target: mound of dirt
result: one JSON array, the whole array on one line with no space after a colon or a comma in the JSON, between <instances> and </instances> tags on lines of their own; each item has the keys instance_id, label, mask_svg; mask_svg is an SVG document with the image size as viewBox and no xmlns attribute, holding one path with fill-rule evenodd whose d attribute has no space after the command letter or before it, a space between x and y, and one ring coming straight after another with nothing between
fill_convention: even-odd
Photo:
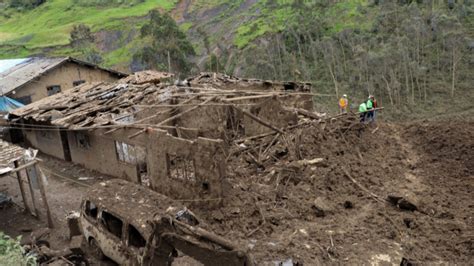
<instances>
[{"instance_id":1,"label":"mound of dirt","mask_svg":"<svg viewBox=\"0 0 474 266\"><path fill-rule=\"evenodd\" d=\"M474 122L468 122L455 121L451 122L427 122L409 125L403 137L413 143L418 152L424 155L423 165L430 164L430 167L437 170L436 175L444 176L447 175L452 178L459 178L468 177L474 175Z\"/></svg>"},{"instance_id":2,"label":"mound of dirt","mask_svg":"<svg viewBox=\"0 0 474 266\"><path fill-rule=\"evenodd\" d=\"M381 123L377 126L360 124L356 118L348 117L321 123L314 122L306 123L282 135L273 135L255 140L249 140L234 147L228 158L229 189L223 208L217 209L196 208L196 213L209 223L210 229L247 247L260 265L286 261L299 262L310 265L317 263L375 263L384 262L399 263L403 260L413 262L451 262L464 263L472 261L472 216L472 200L468 193L472 188L472 168L468 171L471 162L466 158L472 155L472 144L455 146L459 152L445 157L436 155L441 149L428 149L431 129L408 126ZM424 169L433 170L450 164L451 159L465 166L459 173L442 172L447 175L441 188ZM461 172L470 175L463 184L466 188L458 188L457 179ZM452 131L446 131L447 140L461 140L469 136L467 130L458 137L450 137ZM442 163L428 167L423 163L436 157ZM393 205L387 198L398 198Z\"/></svg>"}]
</instances>

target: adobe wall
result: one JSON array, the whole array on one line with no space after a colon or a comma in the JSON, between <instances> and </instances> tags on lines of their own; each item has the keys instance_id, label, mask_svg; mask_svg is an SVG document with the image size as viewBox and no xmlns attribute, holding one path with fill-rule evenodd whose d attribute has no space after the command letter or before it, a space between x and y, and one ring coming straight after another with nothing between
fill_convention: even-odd
<instances>
[{"instance_id":1,"label":"adobe wall","mask_svg":"<svg viewBox=\"0 0 474 266\"><path fill-rule=\"evenodd\" d=\"M193 139L199 137L203 137L217 139L223 138L223 133L226 129L228 114L229 116L228 110L231 107L221 106L202 106L191 112L187 113L175 120L176 124L183 127L190 128L199 128L199 134L196 134L196 131L185 131L181 132L184 138ZM179 112L182 112L190 108L189 106L179 108ZM196 104L202 103L202 101L196 102Z\"/></svg>"},{"instance_id":2,"label":"adobe wall","mask_svg":"<svg viewBox=\"0 0 474 266\"><path fill-rule=\"evenodd\" d=\"M47 86L57 85L61 85L61 92L72 88L74 81L84 80L87 82L100 82L98 81L111 82L117 80L117 77L106 71L80 65L75 63L68 62L48 72L38 79L31 82L15 90L15 94L10 93L9 95L13 98L17 99L26 96L31 95L32 102L38 101L38 100L48 96L47 91Z\"/></svg>"},{"instance_id":3,"label":"adobe wall","mask_svg":"<svg viewBox=\"0 0 474 266\"><path fill-rule=\"evenodd\" d=\"M139 178L136 164L132 164L119 161L116 151L115 143L114 139L96 134L92 134L84 131L82 132L88 136L89 147L87 148L82 147L78 144L76 132L68 132L68 139L71 155L72 162L82 165L86 168L94 170L104 174L124 179L129 181L139 183Z\"/></svg>"},{"instance_id":4,"label":"adobe wall","mask_svg":"<svg viewBox=\"0 0 474 266\"><path fill-rule=\"evenodd\" d=\"M255 100L252 102L258 102L257 104L248 108L242 108L253 114L264 121L278 128L284 128L296 124L298 120L297 113L290 111L284 109L280 100L276 98L268 98L264 100ZM270 132L274 131L273 130L242 114L239 114L246 136L252 136Z\"/></svg>"},{"instance_id":5,"label":"adobe wall","mask_svg":"<svg viewBox=\"0 0 474 266\"><path fill-rule=\"evenodd\" d=\"M225 176L225 169L224 165L225 155L223 141L202 138L192 141L174 137L161 130L154 130L148 134L148 141L154 145L147 145L148 161L148 171L150 175L152 189L175 199L206 199L210 201L202 201L208 204L219 203L223 193L222 186ZM169 156L170 154L184 157L188 160L194 162L195 176L195 181L183 180L172 178L170 174Z\"/></svg>"},{"instance_id":6,"label":"adobe wall","mask_svg":"<svg viewBox=\"0 0 474 266\"><path fill-rule=\"evenodd\" d=\"M26 142L34 148L39 150L43 153L47 154L56 158L64 160L65 159L61 141L60 133L59 130L48 130L44 131L33 129L35 130L29 130L23 129L23 134Z\"/></svg>"}]
</instances>

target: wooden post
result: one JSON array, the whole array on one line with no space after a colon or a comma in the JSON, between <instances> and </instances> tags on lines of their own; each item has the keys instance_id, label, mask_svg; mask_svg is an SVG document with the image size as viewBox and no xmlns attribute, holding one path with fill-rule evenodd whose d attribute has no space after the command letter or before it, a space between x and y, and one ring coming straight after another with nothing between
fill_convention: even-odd
<instances>
[{"instance_id":1,"label":"wooden post","mask_svg":"<svg viewBox=\"0 0 474 266\"><path fill-rule=\"evenodd\" d=\"M42 176L43 175L42 172L37 163L34 166L38 178L38 182L43 201L46 209L46 211L48 222L48 227L50 228L54 228L54 225L52 219L50 210L49 205L47 201L45 189Z\"/></svg>"},{"instance_id":2,"label":"wooden post","mask_svg":"<svg viewBox=\"0 0 474 266\"><path fill-rule=\"evenodd\" d=\"M38 208L36 204L36 202L34 190L31 183L31 179L29 173L28 174L28 169L25 169L25 174L26 172L29 188L29 189L32 200L33 205L35 212L36 217L39 218L39 213ZM38 179L38 174L37 177ZM18 173L20 173L19 171Z\"/></svg>"},{"instance_id":3,"label":"wooden post","mask_svg":"<svg viewBox=\"0 0 474 266\"><path fill-rule=\"evenodd\" d=\"M20 172L17 171L16 174L19 185L20 190L24 204L25 208L25 212L30 212L31 214L31 211L28 205L27 205L25 193L22 182ZM19 164L18 161L14 161L14 164L15 168L19 168Z\"/></svg>"}]
</instances>

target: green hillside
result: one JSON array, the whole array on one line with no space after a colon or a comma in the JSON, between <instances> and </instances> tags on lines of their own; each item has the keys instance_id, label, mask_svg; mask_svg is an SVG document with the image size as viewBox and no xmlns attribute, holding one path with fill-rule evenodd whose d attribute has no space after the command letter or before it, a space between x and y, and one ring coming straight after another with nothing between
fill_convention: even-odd
<instances>
[{"instance_id":1,"label":"green hillside","mask_svg":"<svg viewBox=\"0 0 474 266\"><path fill-rule=\"evenodd\" d=\"M180 10L179 1L159 0L148 0L132 2L120 1L122 3L95 4L96 1L80 0L51 0L31 10L18 10L11 8L0 11L0 58L20 57L44 53L54 55L74 55L76 51L68 47L70 40L69 34L74 24L82 24L89 25L94 33L114 30L129 31L138 30L143 23L143 18L151 9L158 9L164 12L172 12L173 16L180 17L179 12L190 12L188 18L179 21L182 29L186 31L192 31L198 28L215 27L208 32L212 33L211 42L215 42L224 40L226 45L234 45L240 49L245 47L255 39L269 33L274 33L282 30L290 23L294 23L293 17L295 12L298 8L293 1L288 0L268 1L256 1L249 5L244 1L217 0L197 1L184 1L189 6L185 9ZM355 0L336 4L324 12L338 18L328 31L336 32L349 27L361 26L368 23L358 11L358 7L367 5L367 1L359 0ZM135 45L128 42L122 44L120 48L105 51L104 56L106 60L104 64L110 66L127 63L130 57L126 50ZM203 16L205 12L215 13L211 17ZM203 44L196 41L196 46L199 50ZM220 29L214 29L218 24Z\"/></svg>"},{"instance_id":2,"label":"green hillside","mask_svg":"<svg viewBox=\"0 0 474 266\"><path fill-rule=\"evenodd\" d=\"M24 56L41 51L40 49L48 47L64 46L69 44L69 34L73 25L81 23L88 25L95 31L119 28L125 25L124 20L129 17L134 17L145 16L150 9L158 8L164 11L171 10L177 1L157 0L147 0L140 3L133 3L107 6L87 5L80 4L73 0L53 0L47 2L36 8L28 11L17 11L14 9L5 10L0 13L0 44L3 48L2 51L13 51L0 54L2 58L6 58L14 56ZM15 53L20 50L19 54Z\"/></svg>"},{"instance_id":3,"label":"green hillside","mask_svg":"<svg viewBox=\"0 0 474 266\"><path fill-rule=\"evenodd\" d=\"M151 22L148 13L153 9L171 15L195 49L187 56L188 72L215 71L243 76L269 79L313 81L318 91L338 95L349 93L357 102L371 92L378 94L384 103L395 106L394 117L432 113L443 115L445 108L456 95L462 95L457 101L474 97L472 87L474 80L472 73L474 61L474 1L462 0L454 2L438 0L356 0L338 1L316 0L178 0L48 0L37 6L31 5L19 8L18 3L40 3L42 0L0 0L0 59L37 55L60 56L72 56L124 71L134 71L144 68L143 61L154 62L151 67L161 69L166 65L163 58L157 58L152 50L137 57L153 42L172 47L170 36L142 36L139 29ZM93 43L80 47L71 42L71 29L81 23L90 28ZM460 104L461 111L472 108L468 102ZM335 109L323 104L320 108ZM324 103L328 99L315 99Z\"/></svg>"}]
</instances>

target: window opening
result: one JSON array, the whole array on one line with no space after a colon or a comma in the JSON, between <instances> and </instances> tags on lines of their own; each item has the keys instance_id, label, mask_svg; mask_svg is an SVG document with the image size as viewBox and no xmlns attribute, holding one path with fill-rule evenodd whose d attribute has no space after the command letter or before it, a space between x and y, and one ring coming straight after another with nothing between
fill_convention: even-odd
<instances>
[{"instance_id":1,"label":"window opening","mask_svg":"<svg viewBox=\"0 0 474 266\"><path fill-rule=\"evenodd\" d=\"M90 217L95 219L97 218L98 210L97 206L93 203L89 201L86 201L85 207L85 211L86 215Z\"/></svg>"},{"instance_id":2,"label":"window opening","mask_svg":"<svg viewBox=\"0 0 474 266\"><path fill-rule=\"evenodd\" d=\"M103 210L102 215L102 223L107 230L108 231L117 237L121 239L122 235L122 231L123 223L120 219L109 213Z\"/></svg>"},{"instance_id":3,"label":"window opening","mask_svg":"<svg viewBox=\"0 0 474 266\"><path fill-rule=\"evenodd\" d=\"M73 81L73 87L75 87L86 82L85 80L76 80L78 81Z\"/></svg>"},{"instance_id":4,"label":"window opening","mask_svg":"<svg viewBox=\"0 0 474 266\"><path fill-rule=\"evenodd\" d=\"M190 160L184 157L185 156L181 156L170 154L167 155L169 170L168 168L168 173L170 178L194 182L196 181L194 162L192 159Z\"/></svg>"},{"instance_id":5,"label":"window opening","mask_svg":"<svg viewBox=\"0 0 474 266\"><path fill-rule=\"evenodd\" d=\"M88 149L91 147L88 135L80 132L76 132L75 134L76 138L76 142L77 146L84 149Z\"/></svg>"},{"instance_id":6,"label":"window opening","mask_svg":"<svg viewBox=\"0 0 474 266\"><path fill-rule=\"evenodd\" d=\"M26 96L15 98L16 100L25 105L32 103L32 99L31 95L27 95L29 96Z\"/></svg>"},{"instance_id":7,"label":"window opening","mask_svg":"<svg viewBox=\"0 0 474 266\"><path fill-rule=\"evenodd\" d=\"M136 164L137 160L137 158L136 151L134 146L123 142L117 141L115 141L116 151L119 162L120 161L132 164Z\"/></svg>"},{"instance_id":8,"label":"window opening","mask_svg":"<svg viewBox=\"0 0 474 266\"><path fill-rule=\"evenodd\" d=\"M55 85L51 86L48 86L47 88L47 92L48 96L50 96L55 94L61 92L61 86L59 85Z\"/></svg>"},{"instance_id":9,"label":"window opening","mask_svg":"<svg viewBox=\"0 0 474 266\"><path fill-rule=\"evenodd\" d=\"M128 245L138 249L141 248L145 247L146 243L146 241L140 233L134 226L130 225L128 227Z\"/></svg>"}]
</instances>

